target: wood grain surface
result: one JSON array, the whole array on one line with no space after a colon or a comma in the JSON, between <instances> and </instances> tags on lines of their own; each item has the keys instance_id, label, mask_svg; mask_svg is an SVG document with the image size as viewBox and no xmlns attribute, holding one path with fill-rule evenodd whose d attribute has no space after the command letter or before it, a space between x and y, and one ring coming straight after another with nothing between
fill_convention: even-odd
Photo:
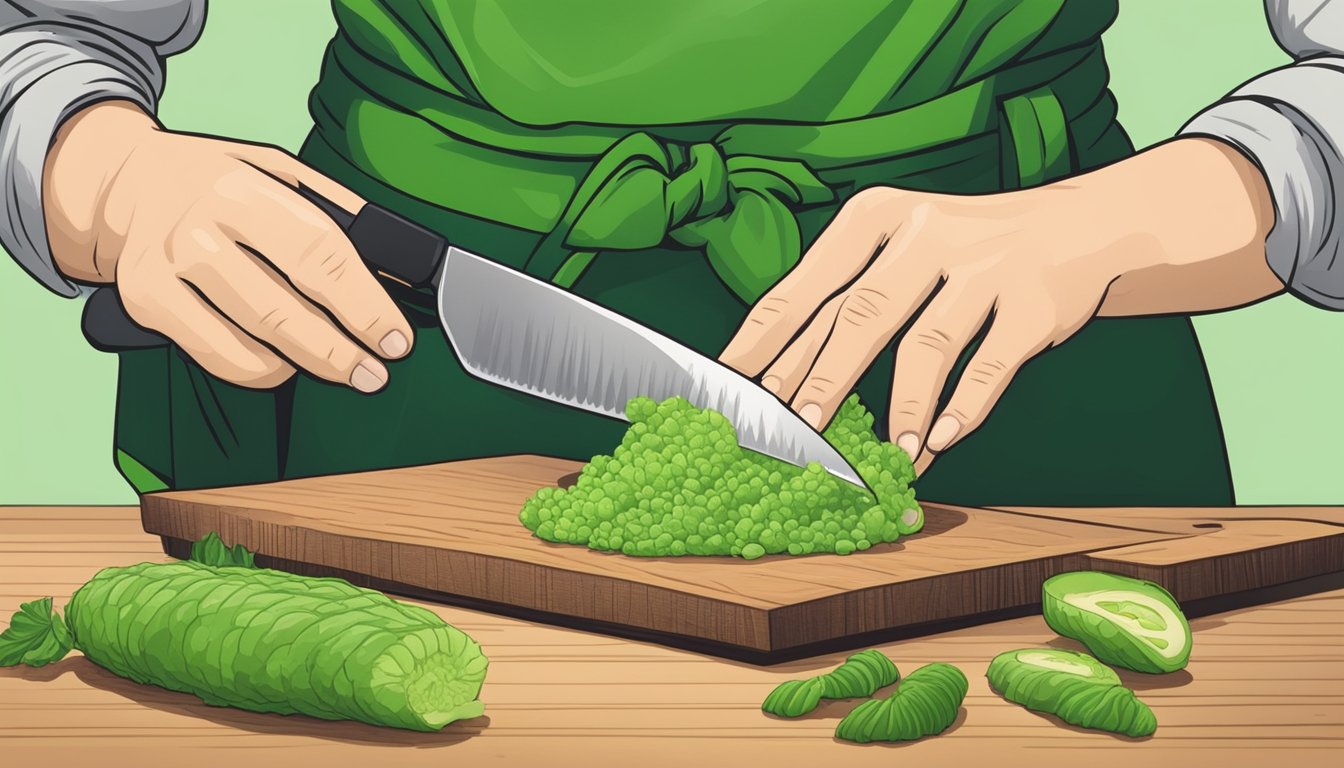
<instances>
[{"instance_id":1,"label":"wood grain surface","mask_svg":"<svg viewBox=\"0 0 1344 768\"><path fill-rule=\"evenodd\" d=\"M925 503L926 528L914 536L848 556L768 557L749 562L734 558L637 558L540 541L517 522L518 509L538 488L560 484L582 466L578 462L535 456L513 456L220 489L152 494L142 499L143 525L185 555L185 543L215 530L229 543L242 543L273 566L310 574L329 573L381 589L519 616L645 637L758 662L798 657L872 641L1020 614L1037 605L1041 581L1058 572L1094 567L1151 579L1167 585L1182 601L1218 598L1344 569L1344 512L1337 508L1258 509L1254 516L1215 510L977 509Z\"/></svg>"},{"instance_id":2,"label":"wood grain surface","mask_svg":"<svg viewBox=\"0 0 1344 768\"><path fill-rule=\"evenodd\" d=\"M1038 615L880 646L906 673L934 660L957 664L968 676L971 688L956 724L942 735L906 745L855 746L833 740L834 726L856 702L831 702L809 717L792 722L764 716L758 704L778 682L831 668L844 658L838 653L766 668L680 650L433 604L425 606L477 638L492 661L483 693L487 715L432 735L210 707L191 697L119 679L77 655L42 669L0 669L0 765L115 768L273 766L338 768L507 765L570 768L690 766L1068 766L1146 768L1169 766L1338 766L1344 758L1344 581L1331 577L1299 588L1324 592L1193 620L1194 646L1189 669L1166 676L1121 675L1154 710L1160 726L1155 736L1139 741L1073 728L1004 701L989 689L982 675L990 659L1001 651L1030 646L1079 647L1051 633ZM0 508L0 627L20 602L53 594L59 606L101 567L164 559L157 539L142 532L136 508Z\"/></svg>"}]
</instances>

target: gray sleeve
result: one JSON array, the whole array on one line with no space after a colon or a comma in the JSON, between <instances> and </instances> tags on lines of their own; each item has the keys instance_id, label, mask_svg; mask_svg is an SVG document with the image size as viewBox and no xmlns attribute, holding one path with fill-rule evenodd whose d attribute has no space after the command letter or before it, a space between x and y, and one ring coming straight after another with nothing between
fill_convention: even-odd
<instances>
[{"instance_id":1,"label":"gray sleeve","mask_svg":"<svg viewBox=\"0 0 1344 768\"><path fill-rule=\"evenodd\" d=\"M1268 264L1292 292L1307 301L1332 309L1344 309L1344 241L1342 234L1344 211L1344 0L1265 0L1266 13L1277 43L1294 57L1295 63L1251 79L1221 101L1196 116L1181 130L1181 134L1210 136L1231 143L1256 163L1265 175L1275 208L1276 220L1266 244Z\"/></svg>"},{"instance_id":2,"label":"gray sleeve","mask_svg":"<svg viewBox=\"0 0 1344 768\"><path fill-rule=\"evenodd\" d=\"M0 207L0 242L24 269L58 294L74 298L82 289L64 278L53 265L43 217L42 186L44 163L55 131L66 117L93 102L110 99L128 99L153 113L163 89L163 58L193 45L204 23L206 0L0 0L0 185Z\"/></svg>"}]
</instances>

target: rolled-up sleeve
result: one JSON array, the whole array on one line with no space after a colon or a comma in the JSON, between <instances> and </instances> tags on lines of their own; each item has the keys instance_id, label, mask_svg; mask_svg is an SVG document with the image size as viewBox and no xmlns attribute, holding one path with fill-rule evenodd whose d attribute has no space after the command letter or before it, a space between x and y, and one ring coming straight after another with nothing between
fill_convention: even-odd
<instances>
[{"instance_id":1,"label":"rolled-up sleeve","mask_svg":"<svg viewBox=\"0 0 1344 768\"><path fill-rule=\"evenodd\" d=\"M1344 0L1265 0L1266 14L1277 43L1294 57L1294 63L1252 79L1192 119L1179 133L1214 137L1235 146L1257 164L1266 177L1277 217L1266 243L1267 262L1292 293L1315 304L1337 310L1344 309L1344 171Z\"/></svg>"},{"instance_id":2,"label":"rolled-up sleeve","mask_svg":"<svg viewBox=\"0 0 1344 768\"><path fill-rule=\"evenodd\" d=\"M23 268L56 293L69 297L80 295L80 288L63 277L54 266L46 233L42 204L43 169L54 134L66 117L94 102L110 99L130 100L153 114L164 85L163 58L191 46L199 36L205 18L206 0L0 0L0 182L3 186L0 241Z\"/></svg>"}]
</instances>

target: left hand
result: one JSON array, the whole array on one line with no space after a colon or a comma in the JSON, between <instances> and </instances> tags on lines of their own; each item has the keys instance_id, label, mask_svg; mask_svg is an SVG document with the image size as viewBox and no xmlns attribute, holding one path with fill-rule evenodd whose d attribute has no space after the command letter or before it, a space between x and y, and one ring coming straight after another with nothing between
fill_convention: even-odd
<instances>
[{"instance_id":1,"label":"left hand","mask_svg":"<svg viewBox=\"0 0 1344 768\"><path fill-rule=\"evenodd\" d=\"M1264 239L1272 222L1272 206L1260 171L1232 148L1207 139L1183 139L1092 173L1034 189L980 196L934 194L881 187L866 189L850 199L797 265L756 304L720 358L775 393L818 430L827 423L875 358L908 325L896 350L889 419L890 437L915 459L921 473L935 456L979 427L1021 367L1040 353L1067 340L1096 315L1202 311L1247 303L1284 288L1264 262ZM942 412L935 414L941 392L958 358L982 330L986 332Z\"/></svg>"}]
</instances>

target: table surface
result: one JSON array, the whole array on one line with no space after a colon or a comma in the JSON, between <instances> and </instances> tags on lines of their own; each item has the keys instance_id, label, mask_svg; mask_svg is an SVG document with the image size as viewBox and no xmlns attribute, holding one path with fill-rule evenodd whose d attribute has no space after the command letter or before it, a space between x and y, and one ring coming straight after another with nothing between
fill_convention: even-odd
<instances>
[{"instance_id":1,"label":"table surface","mask_svg":"<svg viewBox=\"0 0 1344 768\"><path fill-rule=\"evenodd\" d=\"M49 667L0 669L0 753L6 766L37 766L270 765L377 766L506 764L559 766L764 765L891 765L898 760L920 765L1073 765L1104 766L1207 765L1340 765L1344 747L1344 589L1337 589L1193 620L1194 653L1186 671L1158 677L1122 672L1122 676L1154 710L1160 726L1156 736L1138 741L1077 729L1004 701L990 690L983 676L989 660L1001 651L1027 646L1080 647L1053 634L1038 615L879 646L907 673L934 660L957 664L971 684L962 713L949 732L911 744L857 746L833 740L834 725L855 702L831 702L800 721L777 720L760 713L759 704L776 683L833 667L844 653L769 667L756 667L649 644L525 622L452 607L428 606L479 641L492 661L483 694L487 715L431 734L209 707L189 696L119 679L75 654ZM52 595L59 606L101 567L165 560L158 538L144 533L135 507L0 507L0 627L22 601Z\"/></svg>"}]
</instances>

